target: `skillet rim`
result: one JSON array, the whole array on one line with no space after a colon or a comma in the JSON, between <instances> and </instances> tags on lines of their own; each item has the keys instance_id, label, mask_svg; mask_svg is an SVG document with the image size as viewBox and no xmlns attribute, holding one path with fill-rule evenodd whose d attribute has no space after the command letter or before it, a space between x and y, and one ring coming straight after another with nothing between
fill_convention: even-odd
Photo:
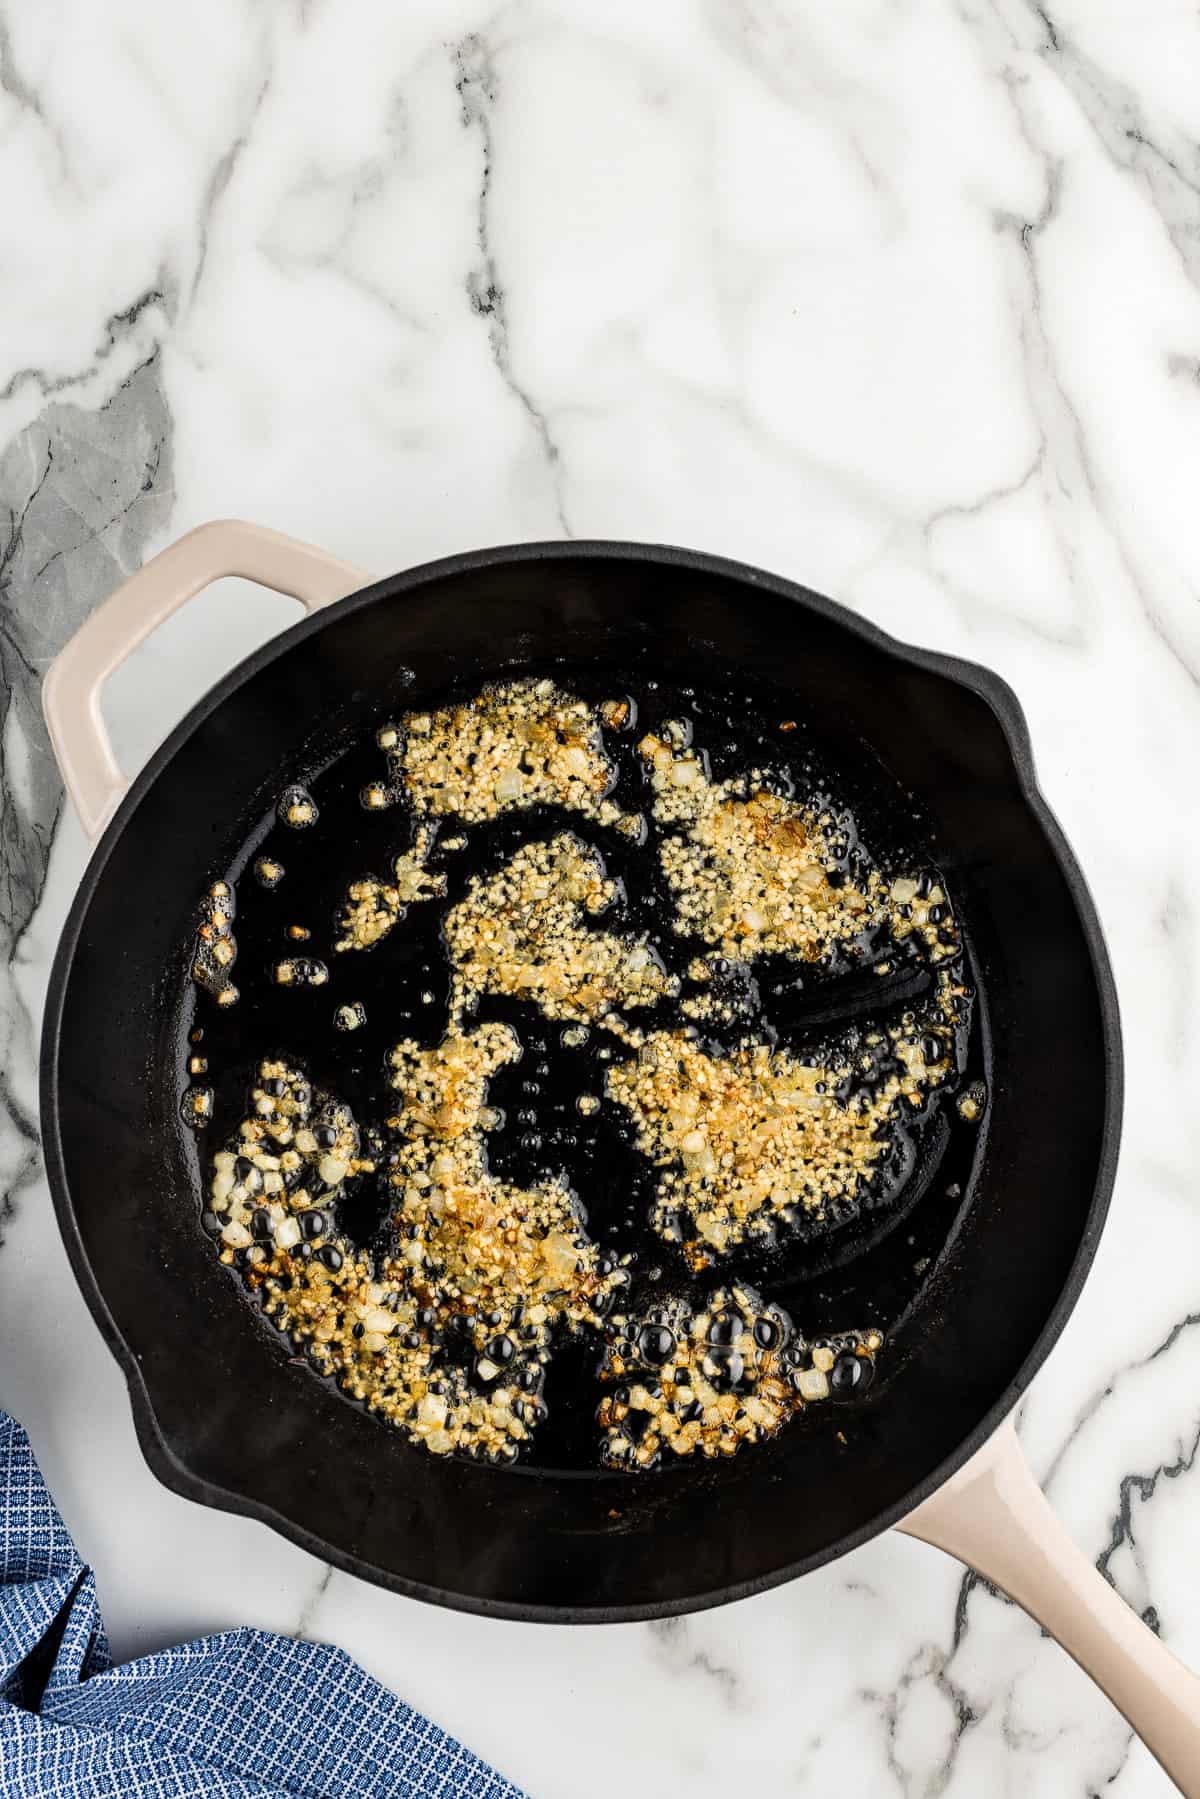
<instances>
[{"instance_id":1,"label":"skillet rim","mask_svg":"<svg viewBox=\"0 0 1200 1799\"><path fill-rule=\"evenodd\" d=\"M235 665L192 706L139 770L93 849L57 944L47 990L41 1038L39 1088L43 1154L53 1206L73 1272L93 1319L126 1378L139 1448L152 1472L167 1488L202 1505L259 1521L334 1568L410 1598L481 1616L557 1624L648 1622L700 1611L762 1593L835 1560L895 1525L938 1489L989 1439L1019 1401L1060 1337L1089 1273L1108 1214L1118 1164L1124 1089L1122 1033L1115 981L1098 914L1082 869L1038 783L1027 722L1015 692L1003 678L982 664L903 642L872 621L791 579L733 559L679 546L606 539L560 539L506 544L452 554L382 578L295 623ZM903 1497L823 1548L758 1577L683 1599L596 1607L492 1600L398 1576L330 1543L260 1501L196 1475L167 1445L135 1354L122 1337L88 1261L71 1199L60 1129L58 1063L67 988L82 928L106 864L139 804L192 732L243 684L346 609L357 610L444 577L468 574L481 567L565 559L642 562L737 580L820 616L892 659L940 677L980 697L997 721L1017 777L1021 795L1041 830L1070 893L1090 960L1099 1005L1105 1080L1104 1113L1094 1190L1083 1231L1063 1287L1032 1347L1006 1390L951 1454Z\"/></svg>"}]
</instances>

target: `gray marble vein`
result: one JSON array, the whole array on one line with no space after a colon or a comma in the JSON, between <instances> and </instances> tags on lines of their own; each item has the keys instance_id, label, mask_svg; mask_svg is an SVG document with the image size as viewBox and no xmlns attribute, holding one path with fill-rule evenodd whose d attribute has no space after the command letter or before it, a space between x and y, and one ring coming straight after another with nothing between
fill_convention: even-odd
<instances>
[{"instance_id":1,"label":"gray marble vein","mask_svg":"<svg viewBox=\"0 0 1200 1799\"><path fill-rule=\"evenodd\" d=\"M1060 415L1058 467L1070 484L1064 497L1069 505L1086 496L1095 519L1115 550L1122 572L1157 641L1194 687L1200 685L1200 620L1194 603L1185 609L1166 600L1128 535L1096 460L1088 426L1075 396L1060 372L1052 334L1047 330L1038 242L1059 217L1065 161L1047 148L1027 79L1009 65L1001 77L1026 144L1044 164L1047 197L1037 218L1020 223L1020 240L1027 263L1031 302L1029 324L1035 332L1033 381ZM1121 167L1146 176L1144 188L1177 247L1187 245L1189 278L1196 278L1192 260L1200 243L1200 209L1194 180L1185 180L1168 157L1157 151L1149 163L1135 152L1143 146L1152 148L1135 123L1129 94L1067 43L1045 9L1033 6L1032 13L1046 33L1037 53L1048 59L1088 117L1108 152ZM1154 175L1162 161L1171 179L1165 183ZM996 10L1002 18L1010 9L1006 0ZM1198 154L1193 144L1187 152L1193 162ZM1073 591L1081 595L1081 583L1072 582ZM1015 41L1021 38L1019 15Z\"/></svg>"},{"instance_id":2,"label":"gray marble vein","mask_svg":"<svg viewBox=\"0 0 1200 1799\"><path fill-rule=\"evenodd\" d=\"M735 1667L720 1660L709 1650L697 1644L686 1616L656 1621L648 1627L658 1658L675 1673L695 1674L703 1680L711 1697L715 1697L721 1705L736 1711L742 1708L744 1702L741 1675Z\"/></svg>"},{"instance_id":3,"label":"gray marble vein","mask_svg":"<svg viewBox=\"0 0 1200 1799\"><path fill-rule=\"evenodd\" d=\"M36 1062L33 1027L11 977L27 927L39 904L63 794L40 710L40 679L47 666L81 621L143 558L145 546L164 526L172 501L171 424L156 357L129 375L105 405L94 411L54 402L6 448L0 462L0 638L0 831L3 847L0 893L0 1025L4 1039L0 1068L0 1104L8 1129L0 1128L0 1224L11 1219L20 1193L40 1172L37 1126L29 1100L16 1096L7 1071Z\"/></svg>"},{"instance_id":4,"label":"gray marble vein","mask_svg":"<svg viewBox=\"0 0 1200 1799\"><path fill-rule=\"evenodd\" d=\"M1120 1387L1138 1372L1167 1357L1194 1330L1200 1327L1200 1311L1174 1322L1165 1336L1147 1355L1127 1363L1118 1369L1103 1387L1091 1394L1060 1441L1054 1457L1040 1478L1042 1486L1048 1493L1052 1491L1060 1470L1106 1402L1112 1399ZM1115 1545L1111 1542L1106 1555L1110 1560ZM1117 1518L1121 1516L1123 1506L1118 1506Z\"/></svg>"},{"instance_id":5,"label":"gray marble vein","mask_svg":"<svg viewBox=\"0 0 1200 1799\"><path fill-rule=\"evenodd\" d=\"M527 384L519 378L514 367L510 331L510 301L493 243L491 196L495 172L495 136L492 122L499 86L495 61L485 37L472 32L454 50L455 83L460 99L463 126L478 137L481 162L476 227L479 261L467 276L467 293L473 311L486 321L493 362L504 384L520 406L534 432L551 482L555 512L564 535L571 536L564 505L562 456L542 410L538 407Z\"/></svg>"},{"instance_id":6,"label":"gray marble vein","mask_svg":"<svg viewBox=\"0 0 1200 1799\"><path fill-rule=\"evenodd\" d=\"M200 214L197 235L197 251L190 293L193 298L202 280L208 254L210 232L214 216L233 179L239 163L248 145L253 127L262 109L270 89L270 77L267 73L262 78L247 107L245 117L233 139L218 157L206 184L200 203Z\"/></svg>"},{"instance_id":7,"label":"gray marble vein","mask_svg":"<svg viewBox=\"0 0 1200 1799\"><path fill-rule=\"evenodd\" d=\"M1102 149L1117 167L1131 174L1140 184L1176 251L1189 280L1200 283L1200 146L1164 119L1150 119L1136 89L1087 53L1076 35L1057 24L1049 9L1034 4L1029 10L1045 34L1035 48L1086 116ZM1024 36L1019 10L1014 10L1010 0L1004 0L1000 10L1013 14L1019 35Z\"/></svg>"},{"instance_id":8,"label":"gray marble vein","mask_svg":"<svg viewBox=\"0 0 1200 1799\"><path fill-rule=\"evenodd\" d=\"M320 1640L319 1636L314 1639L314 1628L317 1614L325 1597L335 1573L333 1566L325 1565L310 1593L306 1597L292 1634L302 1640Z\"/></svg>"},{"instance_id":9,"label":"gray marble vein","mask_svg":"<svg viewBox=\"0 0 1200 1799\"><path fill-rule=\"evenodd\" d=\"M1146 1471L1134 1471L1121 1476L1117 1508L1110 1537L1097 1561L1098 1568L1115 1585L1111 1569L1112 1560L1125 1545L1131 1549L1137 1562L1137 1521L1139 1509L1148 1506L1155 1496L1160 1480L1175 1480L1192 1471L1200 1445L1200 1422L1189 1441L1181 1445L1171 1458ZM1159 1628L1158 1608L1150 1602L1141 1608L1141 1616L1157 1634Z\"/></svg>"},{"instance_id":10,"label":"gray marble vein","mask_svg":"<svg viewBox=\"0 0 1200 1799\"><path fill-rule=\"evenodd\" d=\"M923 1645L913 1656L905 1668L895 1689L883 1696L867 1692L863 1697L880 1708L885 1735L887 1766L907 1798L919 1791L922 1799L934 1799L946 1791L955 1773L959 1751L964 1737L978 1722L978 1716L965 1690L956 1683L949 1672L952 1656L932 1645ZM900 1714L911 1689L920 1682L929 1682L948 1705L953 1723L942 1754L932 1766L924 1765L918 1774L904 1763L898 1745Z\"/></svg>"},{"instance_id":11,"label":"gray marble vein","mask_svg":"<svg viewBox=\"0 0 1200 1799\"><path fill-rule=\"evenodd\" d=\"M0 10L0 90L11 98L17 106L30 114L53 142L60 170L64 177L70 173L66 137L46 109L36 84L27 78L17 57L7 16Z\"/></svg>"},{"instance_id":12,"label":"gray marble vein","mask_svg":"<svg viewBox=\"0 0 1200 1799\"><path fill-rule=\"evenodd\" d=\"M105 362L136 333L140 340L145 334L145 315L151 314L150 329L160 336L172 311L169 283L161 274L156 283L135 297L127 306L104 321L100 337L92 356L82 368L60 373L34 367L22 367L15 370L0 388L0 401L9 399L27 386L32 386L45 400L61 394L93 378Z\"/></svg>"}]
</instances>

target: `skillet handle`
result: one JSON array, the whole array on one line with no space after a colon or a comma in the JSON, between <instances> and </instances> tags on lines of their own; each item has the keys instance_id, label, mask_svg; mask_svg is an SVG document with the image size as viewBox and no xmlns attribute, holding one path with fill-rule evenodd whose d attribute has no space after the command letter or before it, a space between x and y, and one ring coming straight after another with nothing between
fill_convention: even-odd
<instances>
[{"instance_id":1,"label":"skillet handle","mask_svg":"<svg viewBox=\"0 0 1200 1799\"><path fill-rule=\"evenodd\" d=\"M94 612L52 663L43 682L42 701L47 727L64 783L88 838L94 841L104 828L129 784L116 759L99 704L103 684L121 663L154 630L191 598L218 579L238 575L298 600L309 613L369 584L371 577L315 547L266 528L242 521L226 520L201 525L158 554Z\"/></svg>"},{"instance_id":2,"label":"skillet handle","mask_svg":"<svg viewBox=\"0 0 1200 1799\"><path fill-rule=\"evenodd\" d=\"M1009 1419L958 1473L897 1526L963 1561L1004 1591L1066 1650L1112 1701L1187 1799L1200 1799L1200 1679L1178 1661L1069 1538L1034 1480Z\"/></svg>"}]
</instances>

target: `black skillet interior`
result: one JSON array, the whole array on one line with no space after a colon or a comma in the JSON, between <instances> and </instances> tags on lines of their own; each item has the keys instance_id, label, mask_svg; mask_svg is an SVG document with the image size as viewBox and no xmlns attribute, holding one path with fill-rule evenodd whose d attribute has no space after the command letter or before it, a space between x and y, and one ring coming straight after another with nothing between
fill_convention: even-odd
<instances>
[{"instance_id":1,"label":"black skillet interior","mask_svg":"<svg viewBox=\"0 0 1200 1799\"><path fill-rule=\"evenodd\" d=\"M53 1192L73 1263L96 1317L128 1373L142 1445L159 1478L195 1499L261 1517L340 1565L403 1591L471 1609L562 1621L657 1616L741 1596L823 1562L897 1519L984 1438L1038 1367L1076 1298L1102 1223L1115 1164L1121 1074L1115 998L1093 911L1077 869L1035 789L1023 723L1010 691L986 672L903 649L816 596L752 570L685 552L601 544L484 551L386 581L289 633L240 667L191 714L139 779L92 862L66 929L49 995L43 1058L43 1115ZM199 1231L195 1145L178 1127L185 958L195 898L228 863L284 782L312 772L347 736L462 681L554 663L647 670L708 687L730 680L776 691L786 712L804 718L832 761L872 751L916 803L966 919L987 1023L989 1125L965 1197L882 1379L867 1399L835 1411L819 1407L768 1445L728 1463L637 1477L572 1469L498 1469L424 1456L287 1358L279 1338L257 1319ZM914 1252L901 1228L863 1260L885 1285Z\"/></svg>"}]
</instances>

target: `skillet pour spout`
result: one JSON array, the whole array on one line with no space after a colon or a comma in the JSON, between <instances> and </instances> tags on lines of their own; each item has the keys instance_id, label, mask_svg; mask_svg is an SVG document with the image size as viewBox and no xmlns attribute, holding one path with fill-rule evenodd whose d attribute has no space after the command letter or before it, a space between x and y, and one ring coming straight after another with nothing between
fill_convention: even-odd
<instances>
[{"instance_id":1,"label":"skillet pour spout","mask_svg":"<svg viewBox=\"0 0 1200 1799\"><path fill-rule=\"evenodd\" d=\"M93 615L47 674L46 717L68 790L96 847L62 936L48 998L42 1051L42 1111L49 1179L65 1242L86 1300L128 1379L140 1443L155 1474L187 1497L262 1520L340 1568L412 1596L481 1613L558 1623L658 1618L736 1599L802 1574L896 1524L969 1560L1041 1620L1099 1680L1185 1792L1200 1796L1197 1685L1063 1538L1026 1472L1007 1418L1061 1331L1094 1256L1115 1176L1122 1086L1118 1011L1107 955L1084 879L1036 784L1025 722L1011 690L988 670L905 646L811 591L754 568L683 549L611 542L527 544L467 553L376 581L319 550L243 522L206 525L160 554ZM178 1127L179 977L193 898L224 869L282 785L324 765L349 734L443 690L448 673L481 683L508 669L659 667L700 684L731 676L772 688L831 745L865 746L924 813L967 917L989 1058L988 1134L928 1304L907 1325L893 1372L828 1426L807 1421L728 1464L644 1476L547 1468L503 1469L422 1455L287 1358L215 1262L199 1228L196 1148ZM231 671L185 718L131 783L119 770L98 709L102 682L153 628L217 578L235 573L296 597L310 615Z\"/></svg>"}]
</instances>

